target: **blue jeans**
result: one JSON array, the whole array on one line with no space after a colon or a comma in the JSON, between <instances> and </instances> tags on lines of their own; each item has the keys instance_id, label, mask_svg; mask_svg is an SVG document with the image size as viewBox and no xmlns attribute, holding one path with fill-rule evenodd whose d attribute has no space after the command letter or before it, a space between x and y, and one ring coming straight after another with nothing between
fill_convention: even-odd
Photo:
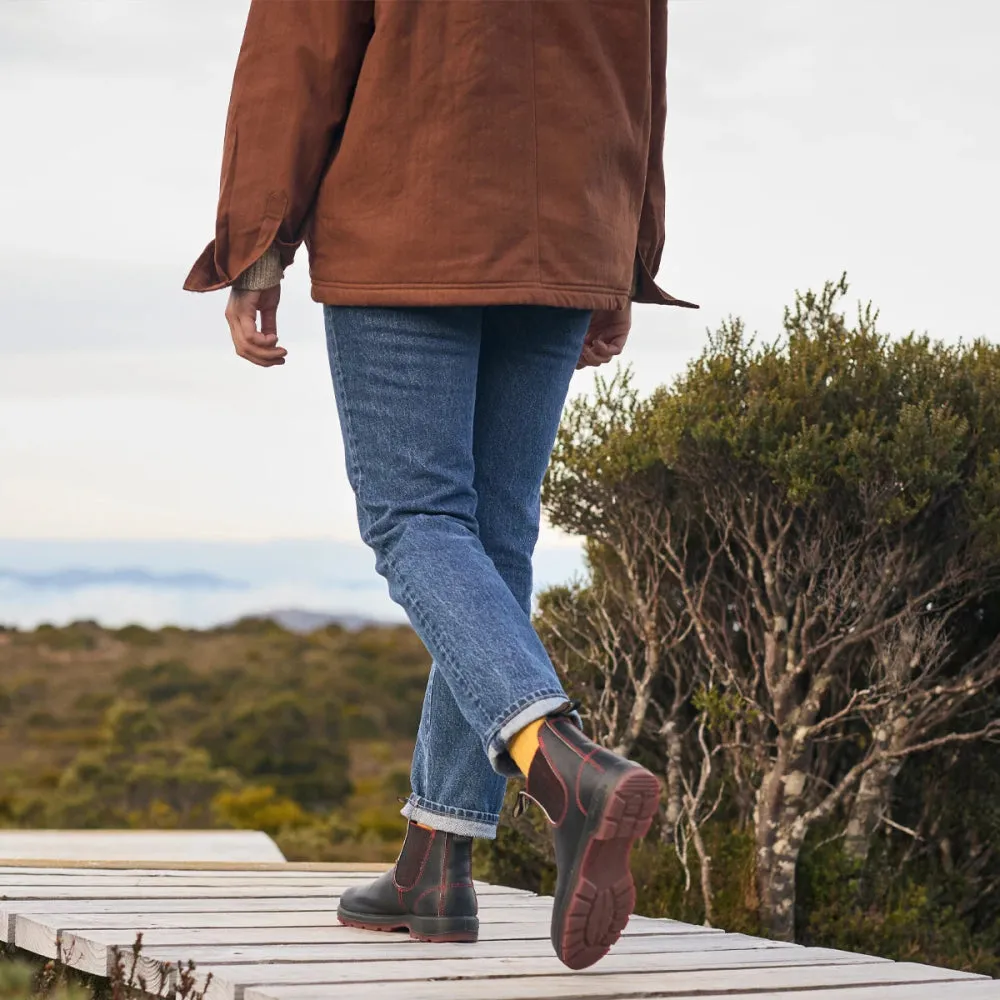
<instances>
[{"instance_id":1,"label":"blue jeans","mask_svg":"<svg viewBox=\"0 0 1000 1000\"><path fill-rule=\"evenodd\" d=\"M376 553L376 567L433 658L412 765L412 794L402 813L415 821L445 831L476 837L494 837L507 776L519 773L506 749L509 739L523 727L565 705L568 699L530 620L533 550L539 530L540 488L589 319L589 312L536 306L411 308L326 307L325 316L328 348L350 482L355 493L362 538Z\"/></svg>"}]
</instances>

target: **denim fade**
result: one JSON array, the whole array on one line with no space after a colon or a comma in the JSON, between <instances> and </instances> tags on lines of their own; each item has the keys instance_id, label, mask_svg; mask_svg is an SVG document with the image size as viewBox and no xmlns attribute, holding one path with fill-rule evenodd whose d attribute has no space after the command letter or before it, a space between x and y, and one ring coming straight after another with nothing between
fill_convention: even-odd
<instances>
[{"instance_id":1,"label":"denim fade","mask_svg":"<svg viewBox=\"0 0 1000 1000\"><path fill-rule=\"evenodd\" d=\"M540 493L569 385L590 319L589 311L538 306L391 308L326 306L324 312L328 350L349 479L355 494L361 537L375 552L376 567L433 658L411 769L412 793L402 813L412 820L457 835L494 838L508 776L520 774L506 750L510 738L524 726L565 706L568 699L531 622L532 554L539 531Z\"/></svg>"}]
</instances>

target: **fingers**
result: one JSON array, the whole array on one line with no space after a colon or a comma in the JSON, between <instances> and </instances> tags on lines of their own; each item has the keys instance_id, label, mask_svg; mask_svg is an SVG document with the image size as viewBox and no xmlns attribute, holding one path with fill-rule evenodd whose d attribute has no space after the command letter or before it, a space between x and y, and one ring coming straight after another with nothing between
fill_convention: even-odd
<instances>
[{"instance_id":1,"label":"fingers","mask_svg":"<svg viewBox=\"0 0 1000 1000\"><path fill-rule=\"evenodd\" d=\"M263 292L232 290L226 312L226 318L229 325L235 350L239 356L261 367L269 367L284 364L286 350L277 345L276 312L280 292L280 286ZM261 327L257 328L257 314L259 310L261 317Z\"/></svg>"},{"instance_id":2,"label":"fingers","mask_svg":"<svg viewBox=\"0 0 1000 1000\"><path fill-rule=\"evenodd\" d=\"M591 366L595 367L608 363L623 352L628 335L628 330L620 327L616 330L610 329L592 329L588 331L577 366L577 370Z\"/></svg>"},{"instance_id":3,"label":"fingers","mask_svg":"<svg viewBox=\"0 0 1000 1000\"><path fill-rule=\"evenodd\" d=\"M611 361L620 351L611 352L603 345L599 343L593 344L585 344L581 351L580 358L576 366L578 370L587 367L597 367Z\"/></svg>"},{"instance_id":4,"label":"fingers","mask_svg":"<svg viewBox=\"0 0 1000 1000\"><path fill-rule=\"evenodd\" d=\"M260 313L260 333L266 337L273 337L275 344L277 340L277 324L276 320L278 303L280 298L280 284L261 293L261 297L257 307Z\"/></svg>"},{"instance_id":5,"label":"fingers","mask_svg":"<svg viewBox=\"0 0 1000 1000\"><path fill-rule=\"evenodd\" d=\"M596 339L609 340L624 332L626 336L631 326L631 304L624 309L620 310L596 310L592 313L591 320L588 330L588 339L592 340Z\"/></svg>"}]
</instances>

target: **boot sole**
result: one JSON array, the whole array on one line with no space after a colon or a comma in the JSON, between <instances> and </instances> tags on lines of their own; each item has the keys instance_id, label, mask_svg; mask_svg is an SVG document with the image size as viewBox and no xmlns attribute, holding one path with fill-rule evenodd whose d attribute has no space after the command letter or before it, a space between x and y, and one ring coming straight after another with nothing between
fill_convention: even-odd
<instances>
[{"instance_id":1,"label":"boot sole","mask_svg":"<svg viewBox=\"0 0 1000 1000\"><path fill-rule=\"evenodd\" d=\"M563 897L553 912L552 941L558 956L565 965L574 970L587 968L602 958L619 939L634 908L636 895L629 864L632 845L646 835L659 805L660 787L655 776L637 767L634 772L624 774L616 785L610 788L603 802L588 819Z\"/></svg>"},{"instance_id":2,"label":"boot sole","mask_svg":"<svg viewBox=\"0 0 1000 1000\"><path fill-rule=\"evenodd\" d=\"M342 907L338 908L338 920L342 925L359 929L383 932L408 931L410 938L418 941L434 943L473 943L477 941L479 923L477 917L442 917L409 915L397 917L379 917L350 912Z\"/></svg>"}]
</instances>

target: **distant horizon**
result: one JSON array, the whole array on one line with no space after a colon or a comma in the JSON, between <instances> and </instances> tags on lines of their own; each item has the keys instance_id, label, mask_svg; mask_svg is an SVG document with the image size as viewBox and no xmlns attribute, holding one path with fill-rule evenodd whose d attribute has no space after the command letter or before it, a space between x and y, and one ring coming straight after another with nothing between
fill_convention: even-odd
<instances>
[{"instance_id":1,"label":"distant horizon","mask_svg":"<svg viewBox=\"0 0 1000 1000\"><path fill-rule=\"evenodd\" d=\"M202 629L246 617L286 611L389 623L406 621L403 611L391 600L384 580L375 573L373 554L360 542L331 539L273 539L252 541L179 539L44 539L0 538L0 624L31 630L41 624L65 625L74 621L94 620L111 629L135 623L152 629L169 625ZM535 557L535 591L567 581L583 570L583 547L579 544L539 544Z\"/></svg>"}]
</instances>

